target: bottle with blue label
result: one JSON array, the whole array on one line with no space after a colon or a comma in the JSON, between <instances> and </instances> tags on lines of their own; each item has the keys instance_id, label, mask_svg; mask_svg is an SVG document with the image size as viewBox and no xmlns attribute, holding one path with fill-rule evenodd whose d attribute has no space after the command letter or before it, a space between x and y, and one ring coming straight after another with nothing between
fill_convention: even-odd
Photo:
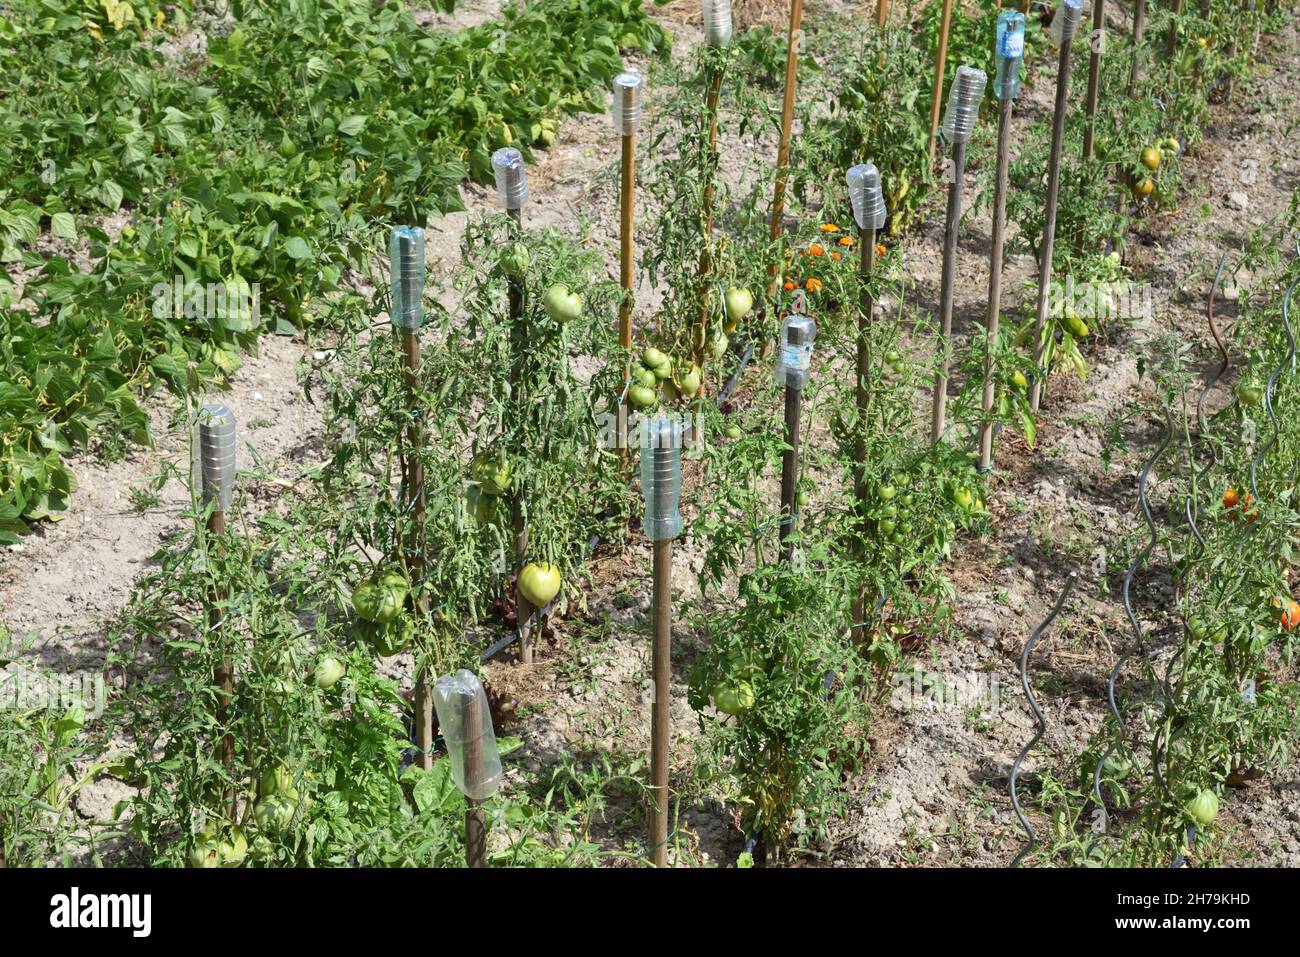
<instances>
[{"instance_id":1,"label":"bottle with blue label","mask_svg":"<svg viewBox=\"0 0 1300 957\"><path fill-rule=\"evenodd\" d=\"M1018 11L1002 11L997 18L996 67L994 86L995 97L999 100L1009 100L1017 97L1021 88L1021 70L1024 54L1024 36L1026 17Z\"/></svg>"}]
</instances>

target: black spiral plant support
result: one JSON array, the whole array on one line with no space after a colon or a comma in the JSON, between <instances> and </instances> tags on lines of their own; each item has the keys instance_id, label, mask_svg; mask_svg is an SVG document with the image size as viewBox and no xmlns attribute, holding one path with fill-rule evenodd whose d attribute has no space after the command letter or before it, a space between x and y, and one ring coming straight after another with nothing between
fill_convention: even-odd
<instances>
[{"instance_id":1,"label":"black spiral plant support","mask_svg":"<svg viewBox=\"0 0 1300 957\"><path fill-rule=\"evenodd\" d=\"M1107 704L1116 724L1117 742L1109 745L1099 759L1094 771L1093 791L1094 799L1102 816L1101 821L1104 830L1107 819L1106 803L1101 788L1102 777L1106 761L1118 747L1126 744L1126 727L1115 697L1115 687L1122 667L1136 651L1146 655L1146 644L1142 629L1133 611L1131 600L1131 583L1138 569L1146 563L1158 540L1158 535L1146 491L1147 482L1151 471L1172 440L1172 419L1167 402L1163 408L1165 423L1164 434L1160 443L1146 462L1140 474L1138 485L1138 499L1144 520L1150 532L1150 539L1130 564L1123 579L1122 596L1124 609L1135 638L1134 646L1120 656L1110 671L1107 684Z\"/></svg>"},{"instance_id":2,"label":"black spiral plant support","mask_svg":"<svg viewBox=\"0 0 1300 957\"><path fill-rule=\"evenodd\" d=\"M1251 463L1250 478L1251 493L1257 504L1260 500L1257 484L1257 471L1259 464L1280 438L1280 424L1273 400L1279 378L1284 369L1289 365L1293 368L1297 354L1297 344L1289 319L1289 304L1299 279L1288 288L1284 297L1282 310L1283 326L1288 342L1288 353L1272 371L1267 382L1264 394L1265 407L1272 426L1272 433L1268 440L1259 448Z\"/></svg>"},{"instance_id":3,"label":"black spiral plant support","mask_svg":"<svg viewBox=\"0 0 1300 957\"><path fill-rule=\"evenodd\" d=\"M1048 615L1030 635L1024 647L1020 662L1020 676L1029 706L1038 724L1037 730L1012 764L1009 787L1014 812L1028 839L1028 843L1011 863L1013 867L1019 866L1022 860L1038 843L1036 834L1025 816L1018 800L1017 783L1020 767L1030 750L1042 737L1046 730L1046 721L1036 702L1028 677L1028 661L1036 642L1058 614L1077 580L1077 573L1070 572L1062 590Z\"/></svg>"}]
</instances>

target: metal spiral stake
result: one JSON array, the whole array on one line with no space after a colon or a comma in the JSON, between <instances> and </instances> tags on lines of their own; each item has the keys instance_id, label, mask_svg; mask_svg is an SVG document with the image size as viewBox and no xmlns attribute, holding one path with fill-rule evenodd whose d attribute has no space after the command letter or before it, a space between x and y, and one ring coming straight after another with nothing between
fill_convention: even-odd
<instances>
[{"instance_id":1,"label":"metal spiral stake","mask_svg":"<svg viewBox=\"0 0 1300 957\"><path fill-rule=\"evenodd\" d=\"M1061 154L1068 99L1068 84L1072 41L1082 14L1082 0L1064 0L1057 9L1051 25L1051 39L1059 48L1057 83L1048 171L1045 217L1041 247L1037 308L1033 336L1033 356L1037 371L1030 388L1030 407L1033 412L1038 412L1047 372L1042 366L1045 343L1043 333L1047 313L1057 216Z\"/></svg>"},{"instance_id":2,"label":"metal spiral stake","mask_svg":"<svg viewBox=\"0 0 1300 957\"><path fill-rule=\"evenodd\" d=\"M197 417L203 504L208 511L207 530L216 541L224 535L226 526L225 516L232 503L236 466L236 423L234 415L223 403L211 403L202 406ZM218 690L217 724L223 727L227 724L234 692L233 661L226 653L215 670L214 683ZM220 605L225 596L225 591L218 586L213 589L209 604L210 633L219 635L223 616ZM219 745L219 760L228 770L234 762L234 734L227 729ZM224 792L224 804L232 821L238 818L236 791L233 785Z\"/></svg>"},{"instance_id":3,"label":"metal spiral stake","mask_svg":"<svg viewBox=\"0 0 1300 957\"><path fill-rule=\"evenodd\" d=\"M1221 356L1221 363L1215 374L1208 380L1198 396L1196 407L1198 439L1204 440L1208 431L1204 410L1204 404L1209 394L1231 367L1230 356L1219 332L1214 316L1214 306L1215 296L1228 254L1224 252L1219 262L1207 302L1207 318L1210 330ZM1186 505L1186 514L1192 531L1203 554L1206 545L1198 526L1194 497L1189 496ZM1211 457L1195 477L1197 486L1206 480L1210 471L1218 462L1218 456L1212 450ZM1189 450L1189 456L1194 463L1193 450Z\"/></svg>"},{"instance_id":4,"label":"metal spiral stake","mask_svg":"<svg viewBox=\"0 0 1300 957\"><path fill-rule=\"evenodd\" d=\"M958 69L951 88L943 126L944 137L952 144L949 170L950 176L944 240L944 252L940 302L940 333L936 348L938 359L933 392L931 442L937 444L943 433L946 421L946 404L958 237L961 218L966 146L974 127L987 79L984 71L963 64Z\"/></svg>"},{"instance_id":5,"label":"metal spiral stake","mask_svg":"<svg viewBox=\"0 0 1300 957\"><path fill-rule=\"evenodd\" d=\"M1121 669L1134 652L1146 653L1144 633L1134 613L1131 601L1131 583L1138 569L1146 563L1158 540L1157 530L1146 493L1147 482L1154 466L1172 441L1172 419L1168 405L1163 407L1165 427L1163 439L1146 462L1140 474L1138 486L1138 498L1144 520L1150 532L1150 540L1132 561L1125 573L1122 589L1122 598L1124 610L1135 638L1134 646L1120 656L1109 673L1107 684L1107 705L1117 725L1117 742L1108 746L1100 758L1094 771L1094 798L1101 813L1103 825L1106 821L1106 805L1101 789L1102 774L1107 760L1119 746L1126 743L1127 729L1115 698L1115 688Z\"/></svg>"},{"instance_id":6,"label":"metal spiral stake","mask_svg":"<svg viewBox=\"0 0 1300 957\"><path fill-rule=\"evenodd\" d=\"M645 508L643 530L653 544L653 600L652 675L654 694L652 705L651 738L651 783L654 801L650 824L651 861L657 867L667 866L669 803L668 759L671 740L670 690L671 682L671 576L673 540L680 535L682 524L679 508L681 472L682 422L672 418L659 418L651 422L643 422L641 450L641 477Z\"/></svg>"},{"instance_id":7,"label":"metal spiral stake","mask_svg":"<svg viewBox=\"0 0 1300 957\"><path fill-rule=\"evenodd\" d=\"M1046 730L1046 721L1038 705L1029 681L1028 668L1029 658L1037 641L1057 616L1077 580L1077 572L1070 572L1063 588L1048 615L1030 635L1023 649L1020 661L1020 673L1022 684L1028 703L1038 725L1037 729L1012 764L1009 787L1014 812L1028 839L1028 843L1011 863L1016 868L1038 843L1037 836L1021 808L1018 797L1017 785L1020 768L1031 749L1040 741Z\"/></svg>"},{"instance_id":8,"label":"metal spiral stake","mask_svg":"<svg viewBox=\"0 0 1300 957\"><path fill-rule=\"evenodd\" d=\"M1280 375L1289 365L1293 370L1297 354L1297 342L1289 318L1289 303L1299 280L1288 288L1284 297L1282 313L1283 326L1288 342L1288 353L1272 371L1266 385L1264 396L1266 410L1273 428L1271 436L1259 449L1252 460L1250 474L1251 493L1257 504L1260 500L1257 484L1257 469L1264 457L1277 442L1280 436L1280 424L1273 400Z\"/></svg>"}]
</instances>

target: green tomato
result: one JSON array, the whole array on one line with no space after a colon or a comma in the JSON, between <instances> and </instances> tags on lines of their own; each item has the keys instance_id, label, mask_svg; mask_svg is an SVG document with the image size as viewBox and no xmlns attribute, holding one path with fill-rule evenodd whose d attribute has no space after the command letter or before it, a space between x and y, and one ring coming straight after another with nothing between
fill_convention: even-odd
<instances>
[{"instance_id":1,"label":"green tomato","mask_svg":"<svg viewBox=\"0 0 1300 957\"><path fill-rule=\"evenodd\" d=\"M564 323L578 317L581 313L583 304L581 297L570 292L567 287L561 284L554 284L545 291L542 300L544 308L550 317L558 322Z\"/></svg>"},{"instance_id":2,"label":"green tomato","mask_svg":"<svg viewBox=\"0 0 1300 957\"><path fill-rule=\"evenodd\" d=\"M1263 398L1263 390L1257 383L1243 382L1239 382L1235 388L1236 395L1243 403L1249 406L1259 406Z\"/></svg>"},{"instance_id":3,"label":"green tomato","mask_svg":"<svg viewBox=\"0 0 1300 957\"><path fill-rule=\"evenodd\" d=\"M674 384L679 392L688 398L694 397L700 390L702 383L702 374L700 369L696 364L691 364L684 373L674 380Z\"/></svg>"},{"instance_id":4,"label":"green tomato","mask_svg":"<svg viewBox=\"0 0 1300 957\"><path fill-rule=\"evenodd\" d=\"M519 574L518 587L521 594L533 607L539 609L545 607L560 591L562 584L560 570L555 566L544 563L527 563Z\"/></svg>"},{"instance_id":5,"label":"green tomato","mask_svg":"<svg viewBox=\"0 0 1300 957\"><path fill-rule=\"evenodd\" d=\"M653 347L649 347L644 351L641 362L647 369L656 370L669 362L669 357L659 350Z\"/></svg>"},{"instance_id":6,"label":"green tomato","mask_svg":"<svg viewBox=\"0 0 1300 957\"><path fill-rule=\"evenodd\" d=\"M633 384L637 384L649 389L653 389L657 386L658 380L653 371L638 364L633 370L632 379Z\"/></svg>"},{"instance_id":7,"label":"green tomato","mask_svg":"<svg viewBox=\"0 0 1300 957\"><path fill-rule=\"evenodd\" d=\"M735 716L750 710L754 705L756 698L753 686L749 681L740 680L733 682L722 682L712 688L710 694L717 710L725 714Z\"/></svg>"},{"instance_id":8,"label":"green tomato","mask_svg":"<svg viewBox=\"0 0 1300 957\"><path fill-rule=\"evenodd\" d=\"M952 493L952 499L955 504L968 511L971 510L974 504L974 496L971 490L963 487L956 490Z\"/></svg>"},{"instance_id":9,"label":"green tomato","mask_svg":"<svg viewBox=\"0 0 1300 957\"><path fill-rule=\"evenodd\" d=\"M879 529L882 535L887 537L893 534L897 528L897 523L894 519L886 518L879 521Z\"/></svg>"},{"instance_id":10,"label":"green tomato","mask_svg":"<svg viewBox=\"0 0 1300 957\"><path fill-rule=\"evenodd\" d=\"M1023 373L1019 370L1015 370L1012 375L1012 382L1014 386L1018 391L1023 392L1027 391L1029 383Z\"/></svg>"},{"instance_id":11,"label":"green tomato","mask_svg":"<svg viewBox=\"0 0 1300 957\"><path fill-rule=\"evenodd\" d=\"M531 261L531 257L528 247L522 243L512 243L501 257L500 262L507 275L514 277L520 277L524 275Z\"/></svg>"},{"instance_id":12,"label":"green tomato","mask_svg":"<svg viewBox=\"0 0 1300 957\"><path fill-rule=\"evenodd\" d=\"M882 485L877 488L877 495L880 500L887 502L893 499L896 494L895 488L891 485Z\"/></svg>"},{"instance_id":13,"label":"green tomato","mask_svg":"<svg viewBox=\"0 0 1300 957\"><path fill-rule=\"evenodd\" d=\"M724 435L730 439L739 439L742 434L741 428L735 424L728 424L724 430Z\"/></svg>"},{"instance_id":14,"label":"green tomato","mask_svg":"<svg viewBox=\"0 0 1300 957\"><path fill-rule=\"evenodd\" d=\"M1069 332L1077 339L1081 339L1085 338L1090 334L1090 330L1084 321L1075 312L1069 311L1064 318L1064 323Z\"/></svg>"},{"instance_id":15,"label":"green tomato","mask_svg":"<svg viewBox=\"0 0 1300 957\"><path fill-rule=\"evenodd\" d=\"M894 349L890 349L885 354L884 358L887 364L893 364L901 362L902 356L898 350Z\"/></svg>"},{"instance_id":16,"label":"green tomato","mask_svg":"<svg viewBox=\"0 0 1300 957\"><path fill-rule=\"evenodd\" d=\"M314 671L314 684L321 689L329 689L341 679L345 672L344 666L336 657L327 655L319 660Z\"/></svg>"},{"instance_id":17,"label":"green tomato","mask_svg":"<svg viewBox=\"0 0 1300 957\"><path fill-rule=\"evenodd\" d=\"M471 467L471 477L478 481L484 492L489 495L501 495L509 492L512 484L512 477L510 464L503 454L490 455L481 453L474 458Z\"/></svg>"},{"instance_id":18,"label":"green tomato","mask_svg":"<svg viewBox=\"0 0 1300 957\"><path fill-rule=\"evenodd\" d=\"M1189 817L1200 827L1206 827L1213 823L1219 811L1219 800L1215 792L1209 789L1202 789L1195 796L1186 803L1185 810Z\"/></svg>"},{"instance_id":19,"label":"green tomato","mask_svg":"<svg viewBox=\"0 0 1300 957\"><path fill-rule=\"evenodd\" d=\"M751 311L753 304L753 297L747 289L735 287L727 289L724 296L727 318L734 323L738 323Z\"/></svg>"},{"instance_id":20,"label":"green tomato","mask_svg":"<svg viewBox=\"0 0 1300 957\"><path fill-rule=\"evenodd\" d=\"M807 506L809 501L809 496L807 492L801 489L798 493L796 498L797 504L801 507Z\"/></svg>"},{"instance_id":21,"label":"green tomato","mask_svg":"<svg viewBox=\"0 0 1300 957\"><path fill-rule=\"evenodd\" d=\"M394 620L401 612L409 592L409 581L399 573L390 571L381 574L355 589L352 598L354 609L360 617L367 621L385 624Z\"/></svg>"},{"instance_id":22,"label":"green tomato","mask_svg":"<svg viewBox=\"0 0 1300 957\"><path fill-rule=\"evenodd\" d=\"M285 764L278 764L273 768L264 772L259 776L258 787L258 795L263 798L278 795L282 795L296 803L298 799L298 793L294 784L294 774Z\"/></svg>"},{"instance_id":23,"label":"green tomato","mask_svg":"<svg viewBox=\"0 0 1300 957\"><path fill-rule=\"evenodd\" d=\"M901 361L890 363L890 367L894 373L901 375L906 371L906 365Z\"/></svg>"},{"instance_id":24,"label":"green tomato","mask_svg":"<svg viewBox=\"0 0 1300 957\"><path fill-rule=\"evenodd\" d=\"M657 401L656 393L653 388L638 384L631 385L628 392L628 399L636 409L646 409L655 405Z\"/></svg>"},{"instance_id":25,"label":"green tomato","mask_svg":"<svg viewBox=\"0 0 1300 957\"><path fill-rule=\"evenodd\" d=\"M259 831L268 834L274 834L281 831L291 823L296 811L296 802L277 795L273 795L259 800L256 804L254 810L254 817Z\"/></svg>"}]
</instances>

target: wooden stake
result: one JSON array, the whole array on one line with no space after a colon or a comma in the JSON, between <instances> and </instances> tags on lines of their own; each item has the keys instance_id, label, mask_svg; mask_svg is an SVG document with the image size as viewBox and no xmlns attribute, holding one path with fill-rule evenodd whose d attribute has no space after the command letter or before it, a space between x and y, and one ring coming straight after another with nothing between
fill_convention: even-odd
<instances>
[{"instance_id":1,"label":"wooden stake","mask_svg":"<svg viewBox=\"0 0 1300 957\"><path fill-rule=\"evenodd\" d=\"M482 736L479 732L483 725L482 707L486 705L486 700L476 695L461 695L463 711L461 726L466 735L464 743L464 778L466 791L477 791L482 785L483 769ZM465 821L466 863L469 868L486 868L487 824L481 801L466 797Z\"/></svg>"},{"instance_id":2,"label":"wooden stake","mask_svg":"<svg viewBox=\"0 0 1300 957\"><path fill-rule=\"evenodd\" d=\"M867 452L865 439L871 398L871 337L874 303L869 283L874 270L876 235L874 226L859 229L860 256L859 277L859 308L856 350L856 402L858 419L854 455L855 461L854 484L855 498L861 518L865 519L865 510L868 494L866 475ZM854 625L851 634L854 642L861 642L865 635L865 626L857 624L866 620L865 584L860 582L852 610ZM865 535L865 528L858 531L860 543Z\"/></svg>"},{"instance_id":3,"label":"wooden stake","mask_svg":"<svg viewBox=\"0 0 1300 957\"><path fill-rule=\"evenodd\" d=\"M937 134L940 122L941 101L952 10L954 0L943 0L942 15L939 42L936 56L935 75L931 108L930 127L929 158L930 164L934 163L937 144Z\"/></svg>"},{"instance_id":4,"label":"wooden stake","mask_svg":"<svg viewBox=\"0 0 1300 957\"><path fill-rule=\"evenodd\" d=\"M667 867L668 831L670 796L668 758L671 739L671 587L672 539L653 542L653 608L652 675L653 691L651 741L651 781L653 804L650 832L651 860L655 867Z\"/></svg>"},{"instance_id":5,"label":"wooden stake","mask_svg":"<svg viewBox=\"0 0 1300 957\"><path fill-rule=\"evenodd\" d=\"M633 246L633 226L635 171L635 134L621 136L620 265L620 283L624 293L619 312L619 342L628 357L624 367L624 383L629 382L631 377L632 319L632 302L634 275ZM628 407L625 396L618 409L618 428L621 470L625 481L630 478L630 465L627 430Z\"/></svg>"},{"instance_id":6,"label":"wooden stake","mask_svg":"<svg viewBox=\"0 0 1300 957\"><path fill-rule=\"evenodd\" d=\"M886 27L889 16L889 0L877 0L876 13L876 23L878 28L883 29Z\"/></svg>"},{"instance_id":7,"label":"wooden stake","mask_svg":"<svg viewBox=\"0 0 1300 957\"><path fill-rule=\"evenodd\" d=\"M1095 119L1099 95L1099 73L1102 39L1104 28L1104 14L1105 0L1092 0L1093 6L1092 32L1089 37L1090 51L1089 73L1086 100L1086 124L1084 132L1083 149L1084 160L1092 161L1095 157Z\"/></svg>"},{"instance_id":8,"label":"wooden stake","mask_svg":"<svg viewBox=\"0 0 1300 957\"><path fill-rule=\"evenodd\" d=\"M1041 250L1037 310L1033 336L1033 357L1037 369L1030 391L1030 406L1032 411L1038 411L1047 371L1042 368L1042 358L1044 353L1043 332L1047 311L1059 193L1059 176L1063 134L1067 103L1070 57L1073 37L1063 42L1058 59L1057 86L1049 162L1044 231Z\"/></svg>"},{"instance_id":9,"label":"wooden stake","mask_svg":"<svg viewBox=\"0 0 1300 957\"><path fill-rule=\"evenodd\" d=\"M520 650L521 662L527 665L533 663L533 649L530 620L534 609L524 596L518 586L518 576L524 566L527 555L529 538L523 515L523 489L515 487L511 500L511 514L514 537L514 568L516 579L516 599L515 604L516 624L520 634ZM510 333L512 358L510 374L511 399L520 416L526 405L522 367L527 348L527 330L522 322L523 308L523 286L516 277L510 277L508 288L508 311L511 329ZM515 208L506 210L512 222L512 231L517 232L522 228L522 210Z\"/></svg>"},{"instance_id":10,"label":"wooden stake","mask_svg":"<svg viewBox=\"0 0 1300 957\"><path fill-rule=\"evenodd\" d=\"M986 472L993 467L993 428L992 413L995 397L995 381L994 350L999 328L1001 300L1001 284L1006 218L1006 194L1008 185L1010 128L1014 99L1000 100L997 139L995 185L990 262L988 311L986 318L986 341L980 441L979 469Z\"/></svg>"},{"instance_id":11,"label":"wooden stake","mask_svg":"<svg viewBox=\"0 0 1300 957\"><path fill-rule=\"evenodd\" d=\"M1172 11L1172 18L1169 29L1166 42L1166 53L1168 57L1172 58L1177 50L1177 20L1181 16L1183 4L1183 0L1173 0Z\"/></svg>"},{"instance_id":12,"label":"wooden stake","mask_svg":"<svg viewBox=\"0 0 1300 957\"><path fill-rule=\"evenodd\" d=\"M420 351L418 331L403 328L400 333L403 358L403 373L410 415L406 436L407 456L404 464L405 512L408 521L406 540L407 560L413 582L420 583L425 578L424 527L426 508L426 495L424 485L424 467L417 450L421 447L422 437L418 422L417 390L419 381ZM433 720L432 690L427 665L422 665L417 675L414 692L415 732L419 766L426 771L432 768ZM423 617L427 615L429 603L425 590L420 588L417 611Z\"/></svg>"},{"instance_id":13,"label":"wooden stake","mask_svg":"<svg viewBox=\"0 0 1300 957\"><path fill-rule=\"evenodd\" d=\"M711 245L712 241L714 179L717 163L718 106L723 71L711 66L706 101L705 122L708 129L709 173L703 192L701 216L702 235L700 260L697 273L698 281L699 307L696 328L691 349L693 361L700 367L702 377L708 354L707 332L710 295L710 275L712 271ZM702 385L700 397L704 396Z\"/></svg>"},{"instance_id":14,"label":"wooden stake","mask_svg":"<svg viewBox=\"0 0 1300 957\"><path fill-rule=\"evenodd\" d=\"M785 441L789 448L782 453L781 504L781 522L779 535L783 561L789 564L793 555L793 542L791 537L795 529L798 514L797 495L799 466L802 399L802 389L791 388L788 384L785 388Z\"/></svg>"},{"instance_id":15,"label":"wooden stake","mask_svg":"<svg viewBox=\"0 0 1300 957\"><path fill-rule=\"evenodd\" d=\"M802 0L791 0L785 85L782 113L782 125L777 158L777 168L770 222L770 239L774 248L783 233L783 213L796 87L797 62L802 12ZM779 281L780 263L783 257L778 247L774 252L768 268L769 289L768 298L773 304L774 315ZM765 339L764 348L768 345Z\"/></svg>"},{"instance_id":16,"label":"wooden stake","mask_svg":"<svg viewBox=\"0 0 1300 957\"><path fill-rule=\"evenodd\" d=\"M950 171L952 177L949 188L944 240L944 254L940 302L940 331L936 346L939 362L935 378L932 408L931 443L937 443L941 437L946 423L946 396L949 366L948 352L950 344L954 295L955 273L962 200L966 146L964 140L953 143Z\"/></svg>"},{"instance_id":17,"label":"wooden stake","mask_svg":"<svg viewBox=\"0 0 1300 957\"><path fill-rule=\"evenodd\" d=\"M1140 74L1141 45L1143 40L1145 25L1145 18L1146 0L1135 0L1133 28L1133 53L1128 84L1129 93L1132 94Z\"/></svg>"},{"instance_id":18,"label":"wooden stake","mask_svg":"<svg viewBox=\"0 0 1300 957\"><path fill-rule=\"evenodd\" d=\"M214 683L218 689L218 703L217 722L223 726L227 724L234 691L232 658L225 654L215 671ZM208 516L207 529L215 544L225 533L226 524L224 511L215 508ZM219 636L224 614L217 605L225 597L223 589L216 588L210 608L211 634ZM234 734L228 730L222 737L220 748L220 759L224 768L230 770L234 763ZM237 790L233 785L224 790L223 801L230 821L238 821L238 805Z\"/></svg>"}]
</instances>

